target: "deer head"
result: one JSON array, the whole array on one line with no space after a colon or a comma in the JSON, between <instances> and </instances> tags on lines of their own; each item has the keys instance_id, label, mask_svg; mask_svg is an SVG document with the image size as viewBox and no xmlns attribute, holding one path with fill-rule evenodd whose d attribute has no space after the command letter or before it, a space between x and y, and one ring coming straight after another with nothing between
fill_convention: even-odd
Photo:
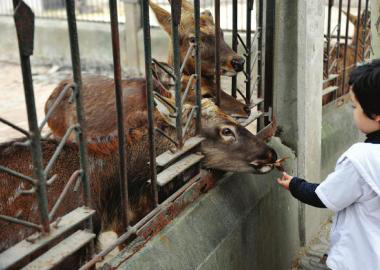
<instances>
[{"instance_id":1,"label":"deer head","mask_svg":"<svg viewBox=\"0 0 380 270\"><path fill-rule=\"evenodd\" d=\"M214 50L216 37L215 36L215 24L211 13L208 9L201 13L200 20L200 38L201 60L202 58L201 68L202 76L214 76L215 72L215 54ZM194 8L187 0L182 0L181 19L179 27L180 45L180 58L182 62L191 43L194 42L195 35ZM221 74L227 76L233 76L244 69L245 60L230 48L225 41L223 31L220 29L220 52ZM167 11L151 1L149 2L150 6L155 14L159 23L163 29L170 37L172 36L171 23L171 14ZM195 62L194 58L190 58L186 64L184 69L184 73L189 74L193 74L195 71ZM170 48L169 53L168 61L171 65L173 56Z\"/></svg>"}]
</instances>

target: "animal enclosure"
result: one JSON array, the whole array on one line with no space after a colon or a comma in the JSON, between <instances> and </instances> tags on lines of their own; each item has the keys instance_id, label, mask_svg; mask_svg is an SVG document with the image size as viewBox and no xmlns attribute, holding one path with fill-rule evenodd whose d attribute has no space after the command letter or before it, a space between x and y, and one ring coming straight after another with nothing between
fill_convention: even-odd
<instances>
[{"instance_id":1,"label":"animal enclosure","mask_svg":"<svg viewBox=\"0 0 380 270\"><path fill-rule=\"evenodd\" d=\"M124 114L127 109L125 101L131 96L123 90L124 82L121 75L117 1L109 0L113 52L114 58L114 80L104 80L110 90L114 91L114 133L105 135L92 132L92 121L85 123L84 118L88 121L86 95L91 78L81 75L80 57L76 24L75 4L73 0L66 0L66 8L72 58L73 80L64 83L51 103L47 103L45 119L39 125L35 113L34 96L30 58L33 53L34 16L32 11L23 1L14 0L14 16L17 30L30 130L25 130L1 118L1 122L21 132L26 138L2 146L9 152L9 148L28 152L30 147L33 172L21 173L1 165L0 169L7 181L11 175L12 187L20 178L26 185L15 185L15 197L3 199L11 203L18 198L32 198L24 204L34 204L33 194L37 197L39 217L31 221L18 212L3 211L0 218L6 227L14 223L31 228L18 239L14 239L0 255L0 266L6 269L24 266L48 269L61 266L76 255L82 255L73 262L82 269L91 268L117 246L121 247L135 239L143 239L143 244L147 241L175 217L184 207L192 202L212 185L215 176L200 171L201 161L213 169L265 173L273 169L277 154L244 127L254 123L255 133L262 138L271 137L275 128L272 104L273 49L272 45L274 24L273 7L268 3L248 1L246 12L246 31L238 31L238 1L233 1L233 44L232 49L225 43L220 25L220 1L215 1L215 23L208 11L200 13L200 1L196 0L192 3L177 1L171 3L170 24L167 29L171 32L172 59L167 63L161 63L151 58L149 6L147 1L141 1L144 35L145 68L145 79L138 97L143 97L144 120L147 128L145 136L149 150L145 154L149 177L143 179L146 204L140 219L132 221L128 214L132 198L130 190L135 188L127 173L131 170L128 139L139 135L128 124ZM109 172L110 183L119 191L117 209L124 209L119 213L119 237L110 247L95 254L94 240L97 229L96 210L101 209L91 196L95 183L108 175L97 175L105 169L95 170L94 165L105 164L115 164ZM230 160L241 161L227 148L230 157L213 164L209 159L214 146L206 144L216 138L209 126L217 128L221 131L217 135L228 140L232 137L246 138L241 144L240 152L247 147L259 152L260 156L253 151L240 163L229 169ZM67 154L71 151L80 153L73 163L79 166L63 181L52 172L63 162L59 153ZM54 133L54 122L62 106L71 106L72 114L63 133ZM110 142L116 145L113 155L101 160L90 148L96 144L95 148L108 147ZM62 210L64 200L73 201L77 193L70 190L83 191L82 207ZM232 98L221 89L221 75L231 76ZM184 34L181 30L182 18L190 18L194 23L186 26L191 29L184 46ZM41 138L40 131L47 122L57 139ZM207 43L202 27L206 22L213 47L206 54L203 49ZM237 74L242 70L246 89L237 88ZM210 54L215 66L207 67L202 60ZM239 107L243 108L244 116L233 113ZM250 27L256 18L258 26L254 32ZM237 55L238 47L244 50L244 57ZM63 124L64 118L61 113L57 124ZM164 126L157 125L157 113ZM222 109L231 108L231 114L227 115ZM168 133L168 122L175 135ZM215 78L206 73L215 70ZM58 149L49 153L51 145ZM244 104L234 98L244 99ZM162 149L163 139L167 148ZM66 242L76 244L68 247ZM257 15L253 12L256 3ZM71 136L74 131L78 137ZM33 231L38 232L30 236Z\"/></svg>"},{"instance_id":2,"label":"animal enclosure","mask_svg":"<svg viewBox=\"0 0 380 270\"><path fill-rule=\"evenodd\" d=\"M353 8L350 0L345 1L341 0L338 1L330 0L328 1L327 23L327 32L325 36L324 61L324 75L323 104L327 104L333 101L340 101L348 92L348 76L354 67L369 60L373 54L371 46L371 28L369 4L369 0L359 0L357 6ZM343 16L345 19L345 24L342 23Z\"/></svg>"}]
</instances>

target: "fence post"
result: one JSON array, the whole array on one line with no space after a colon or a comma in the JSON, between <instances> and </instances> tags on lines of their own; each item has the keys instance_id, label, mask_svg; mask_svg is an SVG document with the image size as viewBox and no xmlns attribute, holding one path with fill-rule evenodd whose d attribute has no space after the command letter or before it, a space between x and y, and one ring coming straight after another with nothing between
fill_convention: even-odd
<instances>
[{"instance_id":1,"label":"fence post","mask_svg":"<svg viewBox=\"0 0 380 270\"><path fill-rule=\"evenodd\" d=\"M323 53L324 40L323 35L324 9L324 1L296 0L298 1L276 1L276 11L274 55L274 106L275 114L278 125L282 131L281 136L282 141L296 151L297 159L297 169L291 173L312 181L320 181L322 109ZM300 244L305 245L311 234L316 230L320 223L320 219L314 210L305 209L305 205L300 203L299 208L299 230Z\"/></svg>"},{"instance_id":2,"label":"fence post","mask_svg":"<svg viewBox=\"0 0 380 270\"><path fill-rule=\"evenodd\" d=\"M371 56L374 58L380 58L380 0L372 0L371 3L371 44L373 49L374 55Z\"/></svg>"},{"instance_id":3,"label":"fence post","mask_svg":"<svg viewBox=\"0 0 380 270\"><path fill-rule=\"evenodd\" d=\"M141 16L139 0L123 0L124 4L125 22L125 36L126 44L125 48L126 52L126 66L135 70L140 74L141 72L140 57L140 53L138 45L138 31L140 27L141 21Z\"/></svg>"}]
</instances>

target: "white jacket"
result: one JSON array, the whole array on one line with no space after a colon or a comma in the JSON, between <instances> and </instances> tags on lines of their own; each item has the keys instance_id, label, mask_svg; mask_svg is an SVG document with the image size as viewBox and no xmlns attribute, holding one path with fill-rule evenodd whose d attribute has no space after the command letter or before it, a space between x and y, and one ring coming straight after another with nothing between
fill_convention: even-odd
<instances>
[{"instance_id":1,"label":"white jacket","mask_svg":"<svg viewBox=\"0 0 380 270\"><path fill-rule=\"evenodd\" d=\"M320 184L316 190L317 195L326 207L336 212L330 234L330 249L327 263L328 267L334 270L380 270L380 144L362 143L356 143L338 159L335 171L327 177L327 179Z\"/></svg>"}]
</instances>

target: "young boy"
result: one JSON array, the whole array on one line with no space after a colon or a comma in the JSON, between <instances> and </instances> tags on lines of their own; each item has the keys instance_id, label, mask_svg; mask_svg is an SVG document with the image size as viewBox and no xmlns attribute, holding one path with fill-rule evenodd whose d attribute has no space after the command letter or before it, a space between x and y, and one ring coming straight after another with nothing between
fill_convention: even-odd
<instances>
[{"instance_id":1,"label":"young boy","mask_svg":"<svg viewBox=\"0 0 380 270\"><path fill-rule=\"evenodd\" d=\"M326 265L333 270L380 270L380 264L380 59L356 68L350 75L349 83L352 87L350 92L353 110L353 117L357 128L368 136L364 143L357 143L352 146L338 159L335 170L320 184L311 184L302 179L283 173L282 178L277 179L279 184L290 191L294 197L307 204L317 207L328 208L336 212L330 234L330 248Z\"/></svg>"}]
</instances>

